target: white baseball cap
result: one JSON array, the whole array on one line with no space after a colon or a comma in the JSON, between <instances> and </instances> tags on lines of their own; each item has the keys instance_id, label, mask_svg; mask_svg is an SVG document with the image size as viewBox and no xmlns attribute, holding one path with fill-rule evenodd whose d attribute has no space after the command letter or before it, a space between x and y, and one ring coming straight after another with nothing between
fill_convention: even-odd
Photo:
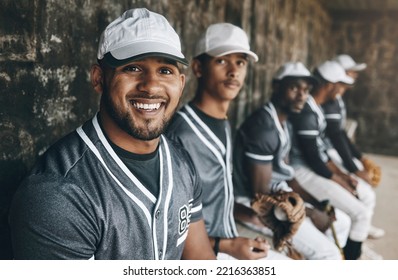
<instances>
[{"instance_id":1,"label":"white baseball cap","mask_svg":"<svg viewBox=\"0 0 398 280\"><path fill-rule=\"evenodd\" d=\"M101 35L98 48L97 59L105 61L109 66L114 67L120 66L129 62L135 60L150 56L158 56L163 57L177 61L185 65L189 65L181 51L181 43L178 35L166 19L161 15L150 11L144 8L132 9L126 11L118 18L108 25Z\"/></svg>"},{"instance_id":2,"label":"white baseball cap","mask_svg":"<svg viewBox=\"0 0 398 280\"><path fill-rule=\"evenodd\" d=\"M273 78L274 81L280 81L284 79L289 77L296 78L304 78L308 80L312 83L317 83L317 80L311 73L304 65L303 63L299 62L287 62L280 67L275 74Z\"/></svg>"},{"instance_id":3,"label":"white baseball cap","mask_svg":"<svg viewBox=\"0 0 398 280\"><path fill-rule=\"evenodd\" d=\"M356 63L351 56L350 56L346 54L339 54L341 55L337 55L333 60L337 62L347 71L360 71L364 70L367 66L367 64L365 63Z\"/></svg>"},{"instance_id":4,"label":"white baseball cap","mask_svg":"<svg viewBox=\"0 0 398 280\"><path fill-rule=\"evenodd\" d=\"M250 47L248 38L244 30L236 26L229 23L217 23L209 26L206 30L202 35L196 45L194 56L195 57L205 53L211 56L216 57L234 53L243 53L247 54L251 57L253 61L258 62L258 56L254 52L250 51Z\"/></svg>"},{"instance_id":5,"label":"white baseball cap","mask_svg":"<svg viewBox=\"0 0 398 280\"><path fill-rule=\"evenodd\" d=\"M325 61L316 68L316 69L322 77L324 79L329 82L333 83L337 83L339 82L347 84L352 84L354 83L354 79L346 74L345 70L344 69L340 64L335 61Z\"/></svg>"}]
</instances>

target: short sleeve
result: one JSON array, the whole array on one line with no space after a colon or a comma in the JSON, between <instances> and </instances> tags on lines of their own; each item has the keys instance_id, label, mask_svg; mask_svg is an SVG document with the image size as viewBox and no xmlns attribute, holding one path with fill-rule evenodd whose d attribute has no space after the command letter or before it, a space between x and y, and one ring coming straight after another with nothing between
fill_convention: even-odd
<instances>
[{"instance_id":1,"label":"short sleeve","mask_svg":"<svg viewBox=\"0 0 398 280\"><path fill-rule=\"evenodd\" d=\"M90 259L95 253L96 244L98 241L98 230L90 203L80 188L70 183L62 181L57 178L43 178L39 175L32 175L19 188L14 198L10 211L10 225L11 229L14 254L15 259Z\"/></svg>"},{"instance_id":2,"label":"short sleeve","mask_svg":"<svg viewBox=\"0 0 398 280\"><path fill-rule=\"evenodd\" d=\"M278 149L279 141L278 134L274 123L270 115L263 109L261 109L247 119L241 127L238 133L241 135L239 135L243 140L244 146L243 148L245 157L250 160L261 163L269 163L273 161L273 156Z\"/></svg>"},{"instance_id":3,"label":"short sleeve","mask_svg":"<svg viewBox=\"0 0 398 280\"><path fill-rule=\"evenodd\" d=\"M293 127L295 134L300 138L315 138L320 135L319 134L318 120L317 117L312 111L308 110L304 110L300 113L291 114L290 121Z\"/></svg>"}]
</instances>

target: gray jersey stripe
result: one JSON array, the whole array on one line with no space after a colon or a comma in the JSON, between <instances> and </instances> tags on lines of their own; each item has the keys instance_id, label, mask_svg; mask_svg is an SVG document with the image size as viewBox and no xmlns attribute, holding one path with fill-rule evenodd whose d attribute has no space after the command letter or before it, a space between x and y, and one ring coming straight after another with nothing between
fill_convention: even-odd
<instances>
[{"instance_id":1,"label":"gray jersey stripe","mask_svg":"<svg viewBox=\"0 0 398 280\"><path fill-rule=\"evenodd\" d=\"M228 182L229 195L228 202L229 200L229 205L228 209L229 217L230 219L229 224L232 228L233 236L237 236L238 234L233 214L234 199L233 190L232 174L231 161L231 157L232 153L231 148L231 137L229 132L227 128L225 128L226 137L227 141L227 153L226 162L227 174L226 174Z\"/></svg>"},{"instance_id":2,"label":"gray jersey stripe","mask_svg":"<svg viewBox=\"0 0 398 280\"><path fill-rule=\"evenodd\" d=\"M151 202L156 203L156 199L154 195L146 188L144 187L140 181L136 178L122 161L116 154L113 149L108 142L101 129L100 128L97 117L96 115L93 119L93 124L96 132L100 140L108 152L118 165L123 171L133 182L138 188L142 192L145 194L145 195ZM162 165L161 168L162 170Z\"/></svg>"},{"instance_id":3,"label":"gray jersey stripe","mask_svg":"<svg viewBox=\"0 0 398 280\"><path fill-rule=\"evenodd\" d=\"M143 203L139 199L123 186L123 185L114 175L109 169L104 160L101 156L98 150L85 133L82 128L83 127L80 127L76 129L76 131L81 138L87 145L90 149L96 156L109 174L121 188L141 209L144 213L150 228L152 228L151 223L152 218L148 210Z\"/></svg>"},{"instance_id":4,"label":"gray jersey stripe","mask_svg":"<svg viewBox=\"0 0 398 280\"><path fill-rule=\"evenodd\" d=\"M313 136L317 136L319 135L319 131L315 130L299 130L298 132L297 130L297 134L302 135Z\"/></svg>"},{"instance_id":5,"label":"gray jersey stripe","mask_svg":"<svg viewBox=\"0 0 398 280\"><path fill-rule=\"evenodd\" d=\"M245 155L250 158L262 161L270 161L275 157L272 155L259 155L252 153L249 152L245 152Z\"/></svg>"},{"instance_id":6,"label":"gray jersey stripe","mask_svg":"<svg viewBox=\"0 0 398 280\"><path fill-rule=\"evenodd\" d=\"M166 199L164 207L164 236L163 253L162 258L163 260L166 255L167 245L168 223L168 211L174 186L173 175L173 167L171 161L171 156L168 144L165 137L161 134L162 141L164 145L166 156L167 165L166 166L168 173L168 188L166 196Z\"/></svg>"},{"instance_id":7,"label":"gray jersey stripe","mask_svg":"<svg viewBox=\"0 0 398 280\"><path fill-rule=\"evenodd\" d=\"M325 114L325 118L328 119L334 119L338 120L342 118L340 114Z\"/></svg>"},{"instance_id":8,"label":"gray jersey stripe","mask_svg":"<svg viewBox=\"0 0 398 280\"><path fill-rule=\"evenodd\" d=\"M210 137L217 145L221 151L223 156L226 152L226 149L224 145L218 138L211 130L200 118L187 103L185 106L184 106L187 111L194 119L207 133Z\"/></svg>"}]
</instances>

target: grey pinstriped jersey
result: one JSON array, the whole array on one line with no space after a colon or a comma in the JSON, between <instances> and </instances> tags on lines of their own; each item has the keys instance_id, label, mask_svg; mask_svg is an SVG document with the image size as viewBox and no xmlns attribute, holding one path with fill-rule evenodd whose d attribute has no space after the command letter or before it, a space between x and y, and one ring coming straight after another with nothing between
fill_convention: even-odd
<instances>
[{"instance_id":1,"label":"grey pinstriped jersey","mask_svg":"<svg viewBox=\"0 0 398 280\"><path fill-rule=\"evenodd\" d=\"M273 170L271 177L270 187L270 191L273 192L283 189L288 190L286 180L292 179L294 175L294 170L291 166L287 165L285 161L289 154L291 143L287 122L282 126L278 118L274 105L272 103L268 103L261 108L257 110L244 121L237 133L234 151L234 180L235 194L238 196L244 196L253 198L253 190L250 188L249 172L246 168L249 161L257 162L261 164L272 164Z\"/></svg>"},{"instance_id":2,"label":"grey pinstriped jersey","mask_svg":"<svg viewBox=\"0 0 398 280\"><path fill-rule=\"evenodd\" d=\"M49 149L16 194L11 211L11 227L16 258L29 259L88 259L92 257L96 259L180 259L189 224L201 218L200 189L194 167L187 153L161 136L159 149L160 169L159 196L155 197L139 180L139 174L132 174L112 149L99 125L96 116L74 132L65 137Z\"/></svg>"},{"instance_id":3,"label":"grey pinstriped jersey","mask_svg":"<svg viewBox=\"0 0 398 280\"><path fill-rule=\"evenodd\" d=\"M226 145L216 136L219 132L215 133L210 128L195 112L190 105L187 104L176 114L167 131L167 136L181 143L188 152L194 163L197 171L201 179L201 184L203 191L202 199L203 209L203 215L209 236L225 238L232 238L238 235L233 215L233 207L234 201L232 180L230 127L228 121L224 120L224 128L222 132L226 137Z\"/></svg>"}]
</instances>

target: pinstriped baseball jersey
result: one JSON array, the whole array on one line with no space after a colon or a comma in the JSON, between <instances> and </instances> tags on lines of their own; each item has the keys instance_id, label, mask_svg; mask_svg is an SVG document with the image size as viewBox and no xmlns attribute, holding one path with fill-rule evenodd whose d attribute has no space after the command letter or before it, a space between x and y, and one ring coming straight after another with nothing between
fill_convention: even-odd
<instances>
[{"instance_id":1,"label":"pinstriped baseball jersey","mask_svg":"<svg viewBox=\"0 0 398 280\"><path fill-rule=\"evenodd\" d=\"M324 141L325 137L326 121L321 107L317 105L313 97L309 95L308 99L303 109L300 113L292 113L289 119L293 125L293 129L295 134L299 137L306 139L316 139L316 142L319 156L323 162L327 163L328 159L326 151L327 147ZM292 165L303 165L308 166L305 157L302 153L297 141L293 141L290 157Z\"/></svg>"},{"instance_id":2,"label":"pinstriped baseball jersey","mask_svg":"<svg viewBox=\"0 0 398 280\"><path fill-rule=\"evenodd\" d=\"M234 201L232 181L230 127L227 120L213 120L221 126L220 130L216 132L212 131L206 121L199 116L191 106L187 104L176 114L167 131L167 136L181 143L188 152L194 163L197 171L201 179L201 184L203 191L202 199L203 209L203 215L208 234L213 237L232 238L238 236L233 215L233 207ZM226 144L225 146L216 134L225 134Z\"/></svg>"},{"instance_id":3,"label":"pinstriped baseball jersey","mask_svg":"<svg viewBox=\"0 0 398 280\"><path fill-rule=\"evenodd\" d=\"M273 104L270 102L256 111L246 119L237 132L236 141L234 149L234 180L235 194L239 196L253 197L252 191L249 187L248 170L246 170L248 161L253 161L262 164L272 164L273 170L271 177L270 187L271 193L283 189L288 189L286 181L292 179L294 175L294 169L290 166L286 164L285 159L288 157L291 145L287 122L282 126L278 118L276 110Z\"/></svg>"},{"instance_id":4,"label":"pinstriped baseball jersey","mask_svg":"<svg viewBox=\"0 0 398 280\"><path fill-rule=\"evenodd\" d=\"M96 116L78 129L61 140L47 151L31 174L17 192L11 211L11 222L16 258L29 259L52 259L56 258L77 259L88 259L92 256L96 259L180 259L188 229L189 223L199 220L201 216L200 189L194 167L186 151L162 137L158 148L160 171L158 191L159 195L155 197L139 180L139 174L132 174L116 154L104 135Z\"/></svg>"}]
</instances>

